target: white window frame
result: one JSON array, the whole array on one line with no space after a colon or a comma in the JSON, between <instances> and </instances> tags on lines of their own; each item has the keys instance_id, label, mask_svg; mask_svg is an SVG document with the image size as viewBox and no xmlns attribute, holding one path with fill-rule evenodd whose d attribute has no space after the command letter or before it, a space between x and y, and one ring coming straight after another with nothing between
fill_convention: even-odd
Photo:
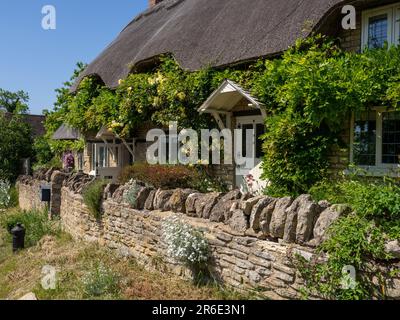
<instances>
[{"instance_id":1,"label":"white window frame","mask_svg":"<svg viewBox=\"0 0 400 320\"><path fill-rule=\"evenodd\" d=\"M98 168L108 168L109 166L109 153L110 153L106 144L102 143L94 143L92 146L92 164L93 168L91 169L95 170ZM104 148L104 155L105 157L104 162L101 166L99 162L100 148ZM102 165L105 164L105 166ZM96 166L97 163L97 168Z\"/></svg>"},{"instance_id":2,"label":"white window frame","mask_svg":"<svg viewBox=\"0 0 400 320\"><path fill-rule=\"evenodd\" d=\"M386 164L382 163L382 146L383 113L389 112L393 112L398 111L385 107L375 107L370 109L373 111L376 111L376 155L375 166L357 165L357 167L374 175L380 176L381 175L387 175L400 176L400 164ZM354 128L355 124L355 113L352 113L350 136L350 163L354 163L354 136L355 132Z\"/></svg>"},{"instance_id":3,"label":"white window frame","mask_svg":"<svg viewBox=\"0 0 400 320\"><path fill-rule=\"evenodd\" d=\"M392 45L399 45L400 33L400 3L394 4L377 8L363 11L362 14L362 49L368 48L369 26L369 22L370 18L381 15L387 14L388 18L388 37L387 41L389 46Z\"/></svg>"}]
</instances>

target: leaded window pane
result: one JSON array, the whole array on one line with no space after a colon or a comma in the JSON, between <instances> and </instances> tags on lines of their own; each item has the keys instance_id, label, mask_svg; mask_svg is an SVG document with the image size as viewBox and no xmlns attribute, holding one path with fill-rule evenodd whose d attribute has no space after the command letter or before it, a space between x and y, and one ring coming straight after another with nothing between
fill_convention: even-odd
<instances>
[{"instance_id":1,"label":"leaded window pane","mask_svg":"<svg viewBox=\"0 0 400 320\"><path fill-rule=\"evenodd\" d=\"M355 164L360 165L376 166L376 111L369 111L367 112L363 112L356 114L355 118L354 135L354 142L353 146L354 150L354 160Z\"/></svg>"},{"instance_id":2,"label":"leaded window pane","mask_svg":"<svg viewBox=\"0 0 400 320\"><path fill-rule=\"evenodd\" d=\"M368 45L370 49L379 48L383 48L385 44L388 40L388 18L387 14L383 14L385 15L381 15L373 17L372 16L369 20L368 31Z\"/></svg>"},{"instance_id":3,"label":"leaded window pane","mask_svg":"<svg viewBox=\"0 0 400 320\"><path fill-rule=\"evenodd\" d=\"M382 127L382 163L387 164L399 164L400 150L400 112L383 112Z\"/></svg>"}]
</instances>

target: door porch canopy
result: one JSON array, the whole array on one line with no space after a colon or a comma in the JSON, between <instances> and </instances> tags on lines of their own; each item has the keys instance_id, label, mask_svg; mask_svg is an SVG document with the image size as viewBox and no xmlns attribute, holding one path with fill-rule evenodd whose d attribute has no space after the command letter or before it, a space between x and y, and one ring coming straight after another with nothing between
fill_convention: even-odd
<instances>
[{"instance_id":1,"label":"door porch canopy","mask_svg":"<svg viewBox=\"0 0 400 320\"><path fill-rule=\"evenodd\" d=\"M236 112L250 112L258 110L264 119L266 116L266 111L264 105L260 102L247 91L243 89L240 85L233 81L226 79L217 90L215 90L202 106L197 110L201 113L208 113L212 115L218 124L218 125L221 130L226 129L232 129L232 118ZM225 121L222 120L222 116L225 116Z\"/></svg>"},{"instance_id":2,"label":"door porch canopy","mask_svg":"<svg viewBox=\"0 0 400 320\"><path fill-rule=\"evenodd\" d=\"M112 146L109 145L108 140L112 140L114 141L113 146L115 145L115 140L121 140L122 142L134 159L135 155L135 139L133 139L132 148L126 140L113 132L108 128L104 125L97 134L96 139L102 140L113 156L115 157Z\"/></svg>"}]
</instances>

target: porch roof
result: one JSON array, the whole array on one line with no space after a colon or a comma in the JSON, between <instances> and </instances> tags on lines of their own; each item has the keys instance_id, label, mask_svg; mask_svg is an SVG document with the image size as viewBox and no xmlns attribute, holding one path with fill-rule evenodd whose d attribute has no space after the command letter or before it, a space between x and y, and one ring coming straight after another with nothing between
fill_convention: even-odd
<instances>
[{"instance_id":1,"label":"porch roof","mask_svg":"<svg viewBox=\"0 0 400 320\"><path fill-rule=\"evenodd\" d=\"M97 134L96 137L96 139L106 139L104 140L110 139L114 139L118 137L109 129L105 126L103 126Z\"/></svg>"},{"instance_id":2,"label":"porch roof","mask_svg":"<svg viewBox=\"0 0 400 320\"><path fill-rule=\"evenodd\" d=\"M63 123L56 131L53 135L52 138L54 140L71 140L71 141L75 140L79 140L82 136L78 129L72 127L65 123Z\"/></svg>"},{"instance_id":3,"label":"porch roof","mask_svg":"<svg viewBox=\"0 0 400 320\"><path fill-rule=\"evenodd\" d=\"M231 113L235 111L239 111L238 108L242 110L250 110L259 109L263 113L264 109L264 105L253 96L252 97L251 93L244 89L237 83L231 80L226 79L217 90L215 90L202 106L197 110L201 113Z\"/></svg>"},{"instance_id":4,"label":"porch roof","mask_svg":"<svg viewBox=\"0 0 400 320\"><path fill-rule=\"evenodd\" d=\"M124 138L120 137L109 129L108 127L104 126L103 126L97 134L95 139L101 139L106 144L110 151L115 157L114 152L110 147L107 142L108 139L113 139L115 143L115 139L117 139L121 140L123 144L127 149L134 159L135 155L135 139L133 139L133 146L131 147Z\"/></svg>"}]
</instances>

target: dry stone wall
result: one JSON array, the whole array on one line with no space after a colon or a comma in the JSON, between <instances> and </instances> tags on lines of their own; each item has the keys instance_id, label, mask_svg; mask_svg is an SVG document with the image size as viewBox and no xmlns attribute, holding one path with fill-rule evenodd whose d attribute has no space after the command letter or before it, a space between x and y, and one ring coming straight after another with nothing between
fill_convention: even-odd
<instances>
[{"instance_id":1,"label":"dry stone wall","mask_svg":"<svg viewBox=\"0 0 400 320\"><path fill-rule=\"evenodd\" d=\"M248 236L241 232L236 231L222 223L211 222L201 218L191 217L180 214L188 224L203 231L210 245L212 258L211 262L212 274L219 280L240 290L257 288L265 296L274 299L296 299L301 298L300 290L302 285L302 280L292 265L291 258L295 252L309 258L312 254L313 250L294 245L285 245L273 242L261 240L254 236ZM100 221L93 218L83 203L82 196L64 186L62 193L61 218L64 230L71 234L75 239L96 242L116 250L125 255L132 256L150 269L159 268L165 268L178 275L185 277L191 277L191 272L186 267L172 260L166 254L166 246L163 239L162 230L162 221L174 214L170 211L150 211L133 209L127 204L121 203L114 197L106 199L103 204L103 214Z\"/></svg>"},{"instance_id":2,"label":"dry stone wall","mask_svg":"<svg viewBox=\"0 0 400 320\"><path fill-rule=\"evenodd\" d=\"M28 176L20 176L17 182L17 187L19 194L19 205L22 210L49 210L49 215L52 217L60 215L61 197L61 190L64 180L72 175L52 169L48 170L36 173L34 177ZM51 197L50 202L41 202L41 191L42 187L50 187Z\"/></svg>"},{"instance_id":3,"label":"dry stone wall","mask_svg":"<svg viewBox=\"0 0 400 320\"><path fill-rule=\"evenodd\" d=\"M83 175L74 175L64 179L63 186L60 190L60 214L63 228L76 239L95 242L116 250L122 254L132 256L150 269L165 269L184 277L191 277L191 272L187 268L168 257L162 229L163 220L175 214L192 226L203 231L210 245L211 251L210 267L214 277L227 285L243 290L248 289L255 289L266 297L274 299L300 299L304 282L293 264L293 258L298 254L309 260L315 257L315 247L324 239L326 230L342 214L350 210L345 206L332 206L326 202L315 203L309 195L303 195L296 199L288 198L277 199L263 196L253 197L235 190L225 194L219 193L202 194L192 190L156 190L142 183L133 182L123 186L109 185L105 188L101 219L95 219L83 203L82 190L91 179ZM388 296L400 298L400 279L392 279L388 285ZM135 185L138 191L135 204L126 204L124 195ZM34 186L30 184L22 188L34 190ZM399 244L392 244L396 251Z\"/></svg>"},{"instance_id":4,"label":"dry stone wall","mask_svg":"<svg viewBox=\"0 0 400 320\"><path fill-rule=\"evenodd\" d=\"M36 180L31 177L24 176L19 178L17 182L17 187L19 194L19 205L22 210L43 210L47 207L46 203L40 202L40 188L42 184L49 183L46 181Z\"/></svg>"}]
</instances>

